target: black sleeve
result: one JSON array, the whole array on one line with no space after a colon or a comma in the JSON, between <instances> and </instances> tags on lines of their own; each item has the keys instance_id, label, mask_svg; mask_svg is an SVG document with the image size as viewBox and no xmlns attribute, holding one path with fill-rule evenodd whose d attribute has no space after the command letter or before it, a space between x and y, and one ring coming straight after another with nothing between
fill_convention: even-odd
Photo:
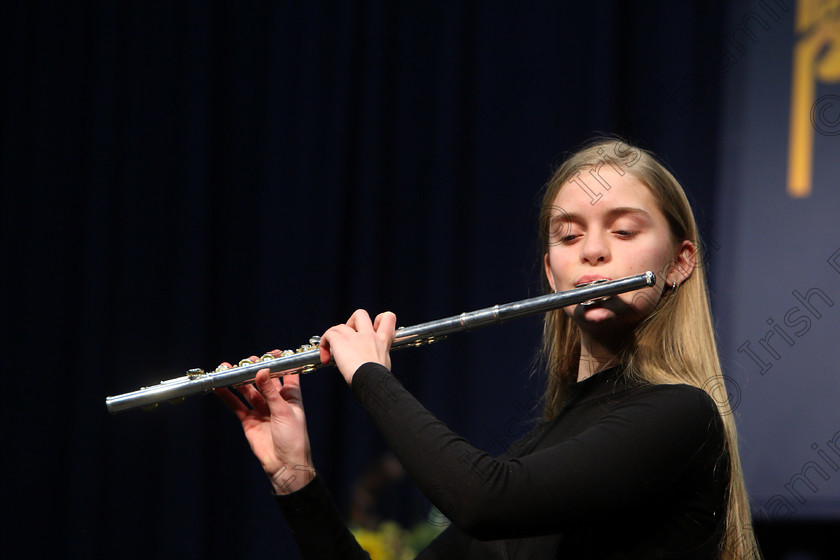
<instances>
[{"instance_id":1,"label":"black sleeve","mask_svg":"<svg viewBox=\"0 0 840 560\"><path fill-rule=\"evenodd\" d=\"M655 385L642 388L579 435L520 458L501 460L473 447L430 414L384 367L371 363L361 366L353 378L352 389L418 487L457 527L477 539L519 538L559 532L574 522L603 519L607 515L630 511L662 495L708 441L711 424L718 425L720 419L713 401L700 389L681 385Z\"/></svg>"},{"instance_id":2,"label":"black sleeve","mask_svg":"<svg viewBox=\"0 0 840 560\"><path fill-rule=\"evenodd\" d=\"M370 555L361 548L347 527L320 476L316 475L307 485L291 494L275 496L304 560L321 560L325 559L348 560L370 560Z\"/></svg>"}]
</instances>

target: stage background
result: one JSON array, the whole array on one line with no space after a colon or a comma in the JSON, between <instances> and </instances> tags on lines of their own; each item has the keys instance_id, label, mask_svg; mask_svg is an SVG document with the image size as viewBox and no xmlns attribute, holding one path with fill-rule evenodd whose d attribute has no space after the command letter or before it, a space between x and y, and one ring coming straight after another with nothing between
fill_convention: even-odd
<instances>
[{"instance_id":1,"label":"stage background","mask_svg":"<svg viewBox=\"0 0 840 560\"><path fill-rule=\"evenodd\" d=\"M840 518L840 414L832 402L840 392L837 359L837 347L840 319L840 181L840 4L820 2L799 2L789 11L770 1L748 16L729 14L730 33L723 46L720 68L727 68L715 219L717 266L714 271L721 354L728 377L730 397L742 431L742 457L757 520Z\"/></svg>"},{"instance_id":2,"label":"stage background","mask_svg":"<svg viewBox=\"0 0 840 560\"><path fill-rule=\"evenodd\" d=\"M583 4L438 2L317 4L305 2L63 5L31 2L5 3L0 18L3 63L0 108L2 354L5 361L3 547L37 557L297 557L265 481L232 416L210 395L154 411L107 415L104 397L275 347L293 348L360 308L397 311L400 324L408 325L540 293L540 260L535 225L540 189L563 154L597 133L617 133L660 154L690 194L700 223L728 384L743 437L743 459L766 557L833 557L828 537L840 517L836 355L840 290L838 190L840 135L837 9L829 2L760 1L624 2L598 0ZM527 429L543 379L532 371L541 324L531 319L455 337L435 346L394 355L395 372L430 409L477 446L498 454ZM354 504L354 484L387 460L387 450L337 374L325 369L302 381L316 465L345 512ZM406 481L397 479L384 489L378 514L408 524L424 518L429 507ZM789 157L789 145L808 148Z\"/></svg>"}]
</instances>

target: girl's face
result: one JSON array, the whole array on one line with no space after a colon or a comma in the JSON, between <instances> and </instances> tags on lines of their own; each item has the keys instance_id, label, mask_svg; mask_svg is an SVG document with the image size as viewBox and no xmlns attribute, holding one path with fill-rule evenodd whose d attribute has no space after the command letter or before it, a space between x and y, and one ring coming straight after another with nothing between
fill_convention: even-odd
<instances>
[{"instance_id":1,"label":"girl's face","mask_svg":"<svg viewBox=\"0 0 840 560\"><path fill-rule=\"evenodd\" d=\"M657 281L655 286L614 296L587 306L575 305L563 309L583 330L591 333L623 331L633 328L653 311L665 285L679 284L689 276L693 268L695 246L689 241L674 241L666 218L660 210L647 186L626 171L622 176L608 166L602 166L598 174L602 183L589 176L589 170L582 170L573 183L565 183L555 198L549 225L549 246L545 258L545 270L550 285L555 292L569 290L578 285L601 279L613 280L650 271L656 273ZM592 191L603 195L593 203ZM585 185L595 187L587 192L580 183L582 179Z\"/></svg>"}]
</instances>

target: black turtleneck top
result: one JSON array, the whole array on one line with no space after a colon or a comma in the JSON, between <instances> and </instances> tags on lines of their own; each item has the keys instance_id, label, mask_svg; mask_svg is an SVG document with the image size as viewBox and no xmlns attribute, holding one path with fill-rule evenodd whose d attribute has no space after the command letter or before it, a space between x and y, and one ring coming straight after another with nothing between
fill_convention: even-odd
<instances>
[{"instance_id":1,"label":"black turtleneck top","mask_svg":"<svg viewBox=\"0 0 840 560\"><path fill-rule=\"evenodd\" d=\"M417 557L423 560L593 558L717 558L724 526L729 470L722 422L715 403L703 390L686 385L641 385L628 381L619 367L606 370L573 385L565 405L555 418L541 423L502 457L495 458L472 446L429 413L384 367L370 362L358 368L351 387L418 488L453 524ZM369 559L346 528L319 475L305 487L277 499L305 559Z\"/></svg>"}]
</instances>

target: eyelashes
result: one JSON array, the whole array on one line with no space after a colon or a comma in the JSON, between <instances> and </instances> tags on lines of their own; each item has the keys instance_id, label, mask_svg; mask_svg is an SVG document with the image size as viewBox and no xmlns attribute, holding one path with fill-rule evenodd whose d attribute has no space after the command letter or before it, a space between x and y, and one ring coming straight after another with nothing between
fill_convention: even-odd
<instances>
[{"instance_id":1,"label":"eyelashes","mask_svg":"<svg viewBox=\"0 0 840 560\"><path fill-rule=\"evenodd\" d=\"M548 245L571 244L585 235L587 228L585 223L569 214L561 208L554 208L551 213L543 214L541 218L543 225L543 237ZM617 239L624 240L631 240L647 229L638 219L632 216L619 216L609 220L609 223L597 224L592 224L593 231L606 231Z\"/></svg>"},{"instance_id":2,"label":"eyelashes","mask_svg":"<svg viewBox=\"0 0 840 560\"><path fill-rule=\"evenodd\" d=\"M550 233L549 238L552 240L554 244L570 244L583 236L583 234L567 233L569 228L563 228L566 230L561 232L566 235L560 235L554 232ZM616 237L623 240L629 240L635 238L640 233L639 231L622 229L620 230L612 230L611 233Z\"/></svg>"}]
</instances>

